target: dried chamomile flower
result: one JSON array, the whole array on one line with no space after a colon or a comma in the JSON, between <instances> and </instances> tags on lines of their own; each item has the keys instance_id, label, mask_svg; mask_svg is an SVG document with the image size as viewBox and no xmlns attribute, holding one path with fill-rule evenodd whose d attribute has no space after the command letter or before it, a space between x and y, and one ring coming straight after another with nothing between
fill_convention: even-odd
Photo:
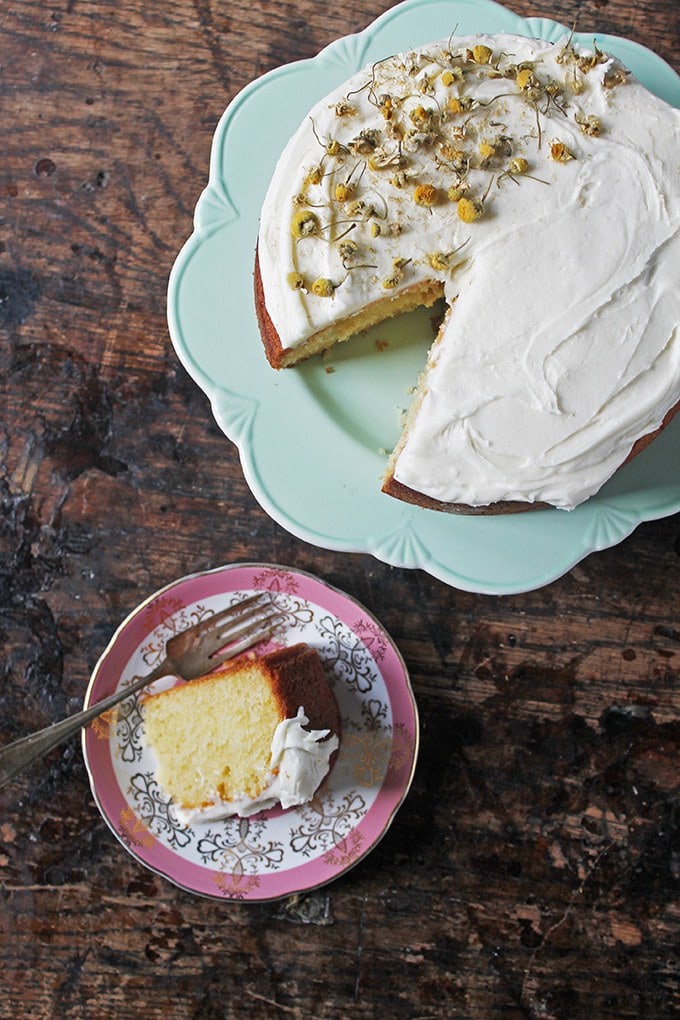
<instances>
[{"instance_id":1,"label":"dried chamomile flower","mask_svg":"<svg viewBox=\"0 0 680 1020\"><path fill-rule=\"evenodd\" d=\"M601 123L599 119L596 115L576 115L575 119L581 130L585 135L593 137L598 136L601 131Z\"/></svg>"},{"instance_id":2,"label":"dried chamomile flower","mask_svg":"<svg viewBox=\"0 0 680 1020\"><path fill-rule=\"evenodd\" d=\"M564 164L575 158L573 154L565 143L559 140L553 140L550 145L550 157L553 161Z\"/></svg>"},{"instance_id":3,"label":"dried chamomile flower","mask_svg":"<svg viewBox=\"0 0 680 1020\"><path fill-rule=\"evenodd\" d=\"M314 295L321 297L331 297L335 294L336 286L329 278L317 278L313 283L311 289Z\"/></svg>"},{"instance_id":4,"label":"dried chamomile flower","mask_svg":"<svg viewBox=\"0 0 680 1020\"><path fill-rule=\"evenodd\" d=\"M291 223L291 234L294 239L298 240L302 238L315 235L319 232L319 221L317 215L309 209L297 211L293 216Z\"/></svg>"},{"instance_id":5,"label":"dried chamomile flower","mask_svg":"<svg viewBox=\"0 0 680 1020\"><path fill-rule=\"evenodd\" d=\"M310 117L310 120L312 131L316 140L324 150L326 155L337 156L347 151L336 139L330 139L324 140L320 138L313 120Z\"/></svg>"},{"instance_id":6,"label":"dried chamomile flower","mask_svg":"<svg viewBox=\"0 0 680 1020\"><path fill-rule=\"evenodd\" d=\"M484 138L480 143L478 149L479 153L483 160L487 160L496 155L496 146Z\"/></svg>"},{"instance_id":7,"label":"dried chamomile flower","mask_svg":"<svg viewBox=\"0 0 680 1020\"><path fill-rule=\"evenodd\" d=\"M427 128L427 127L431 126L435 118L435 109L428 107L426 107L421 104L414 108L409 115L411 121L419 127Z\"/></svg>"},{"instance_id":8,"label":"dried chamomile flower","mask_svg":"<svg viewBox=\"0 0 680 1020\"><path fill-rule=\"evenodd\" d=\"M403 140L403 149L410 153L415 153L426 147L430 146L437 140L437 136L434 131L416 130L409 130L406 134Z\"/></svg>"},{"instance_id":9,"label":"dried chamomile flower","mask_svg":"<svg viewBox=\"0 0 680 1020\"><path fill-rule=\"evenodd\" d=\"M362 155L367 155L373 152L379 144L380 138L380 133L375 129L363 129L349 144L349 148L355 153Z\"/></svg>"},{"instance_id":10,"label":"dried chamomile flower","mask_svg":"<svg viewBox=\"0 0 680 1020\"><path fill-rule=\"evenodd\" d=\"M451 86L456 80L455 76L451 70L446 70L441 73L440 78L441 81L444 86L447 87Z\"/></svg>"},{"instance_id":11,"label":"dried chamomile flower","mask_svg":"<svg viewBox=\"0 0 680 1020\"><path fill-rule=\"evenodd\" d=\"M506 135L499 135L493 142L496 157L500 157L507 158L511 156L513 152L513 137Z\"/></svg>"},{"instance_id":12,"label":"dried chamomile flower","mask_svg":"<svg viewBox=\"0 0 680 1020\"><path fill-rule=\"evenodd\" d=\"M393 272L391 276L387 277L382 280L382 287L385 289L394 289L400 285L404 275L404 270L410 261L402 258L395 258L393 261Z\"/></svg>"},{"instance_id":13,"label":"dried chamomile flower","mask_svg":"<svg viewBox=\"0 0 680 1020\"><path fill-rule=\"evenodd\" d=\"M298 272L293 271L288 274L287 278L287 282L290 288L294 290L301 290L305 289L305 281L303 275Z\"/></svg>"},{"instance_id":14,"label":"dried chamomile flower","mask_svg":"<svg viewBox=\"0 0 680 1020\"><path fill-rule=\"evenodd\" d=\"M379 97L378 103L378 107L383 117L386 121L390 121L394 116L396 104L391 95L387 94L384 94Z\"/></svg>"},{"instance_id":15,"label":"dried chamomile flower","mask_svg":"<svg viewBox=\"0 0 680 1020\"><path fill-rule=\"evenodd\" d=\"M461 181L456 184L450 186L447 191L447 198L453 202L459 202L464 197L468 187L467 181Z\"/></svg>"},{"instance_id":16,"label":"dried chamomile flower","mask_svg":"<svg viewBox=\"0 0 680 1020\"><path fill-rule=\"evenodd\" d=\"M323 177L323 168L320 164L311 168L306 175L304 179L304 185L316 185L320 184Z\"/></svg>"},{"instance_id":17,"label":"dried chamomile flower","mask_svg":"<svg viewBox=\"0 0 680 1020\"><path fill-rule=\"evenodd\" d=\"M458 216L464 223L471 223L477 220L481 217L484 210L483 202L476 198L472 197L470 198L464 197L459 200L457 207Z\"/></svg>"},{"instance_id":18,"label":"dried chamomile flower","mask_svg":"<svg viewBox=\"0 0 680 1020\"><path fill-rule=\"evenodd\" d=\"M456 260L455 257L461 249L467 245L468 239L452 251L446 252L432 252L427 255L427 260L430 266L437 271L446 271L450 269L455 268L460 264L460 260Z\"/></svg>"},{"instance_id":19,"label":"dried chamomile flower","mask_svg":"<svg viewBox=\"0 0 680 1020\"><path fill-rule=\"evenodd\" d=\"M476 63L482 65L489 64L493 55L493 51L487 46L482 44L478 44L473 47L472 52L472 60Z\"/></svg>"},{"instance_id":20,"label":"dried chamomile flower","mask_svg":"<svg viewBox=\"0 0 680 1020\"><path fill-rule=\"evenodd\" d=\"M341 156L347 153L348 149L336 139L330 138L325 144L325 154L331 156Z\"/></svg>"},{"instance_id":21,"label":"dried chamomile flower","mask_svg":"<svg viewBox=\"0 0 680 1020\"><path fill-rule=\"evenodd\" d=\"M342 202L349 201L354 195L356 191L356 184L350 180L336 184L334 190L334 196L337 201Z\"/></svg>"},{"instance_id":22,"label":"dried chamomile flower","mask_svg":"<svg viewBox=\"0 0 680 1020\"><path fill-rule=\"evenodd\" d=\"M456 115L466 112L471 109L473 102L472 97L466 95L462 96L449 98L447 106L450 113Z\"/></svg>"},{"instance_id":23,"label":"dried chamomile flower","mask_svg":"<svg viewBox=\"0 0 680 1020\"><path fill-rule=\"evenodd\" d=\"M538 83L532 69L527 68L523 68L518 70L515 81L519 89L523 91L536 86Z\"/></svg>"},{"instance_id":24,"label":"dried chamomile flower","mask_svg":"<svg viewBox=\"0 0 680 1020\"><path fill-rule=\"evenodd\" d=\"M373 217L382 220L386 220L388 213L388 204L384 197L376 191L373 195L373 201L367 201L363 203L364 210L363 214L365 219Z\"/></svg>"},{"instance_id":25,"label":"dried chamomile flower","mask_svg":"<svg viewBox=\"0 0 680 1020\"><path fill-rule=\"evenodd\" d=\"M576 95L581 95L585 90L585 82L578 75L576 67L573 67L570 78L569 75L565 80L565 85Z\"/></svg>"},{"instance_id":26,"label":"dried chamomile flower","mask_svg":"<svg viewBox=\"0 0 680 1020\"><path fill-rule=\"evenodd\" d=\"M390 184L399 189L402 189L407 186L412 178L412 174L407 170L398 170L390 179Z\"/></svg>"},{"instance_id":27,"label":"dried chamomile flower","mask_svg":"<svg viewBox=\"0 0 680 1020\"><path fill-rule=\"evenodd\" d=\"M306 206L310 203L307 196L304 192L300 192L293 197L293 201L294 205L299 206Z\"/></svg>"},{"instance_id":28,"label":"dried chamomile flower","mask_svg":"<svg viewBox=\"0 0 680 1020\"><path fill-rule=\"evenodd\" d=\"M430 208L438 202L439 198L439 193L437 188L430 184L421 184L414 189L413 196L415 203L421 207Z\"/></svg>"},{"instance_id":29,"label":"dried chamomile flower","mask_svg":"<svg viewBox=\"0 0 680 1020\"><path fill-rule=\"evenodd\" d=\"M384 216L384 211L380 212L371 202L364 202L362 198L357 198L346 207L348 216L352 219L367 219L371 216L378 216L381 220Z\"/></svg>"},{"instance_id":30,"label":"dried chamomile flower","mask_svg":"<svg viewBox=\"0 0 680 1020\"><path fill-rule=\"evenodd\" d=\"M362 199L355 199L349 202L345 207L345 212L350 220L367 220L372 217L380 219L385 219L387 214L387 204L382 196L376 193L375 196L379 203Z\"/></svg>"},{"instance_id":31,"label":"dried chamomile flower","mask_svg":"<svg viewBox=\"0 0 680 1020\"><path fill-rule=\"evenodd\" d=\"M611 89L626 82L628 73L623 67L617 66L609 67L603 76L602 83L604 88Z\"/></svg>"},{"instance_id":32,"label":"dried chamomile flower","mask_svg":"<svg viewBox=\"0 0 680 1020\"><path fill-rule=\"evenodd\" d=\"M505 170L497 177L497 186L500 188L506 179L509 178L516 184L520 183L515 180L516 177L527 173L529 166L528 160L524 157L517 156L509 161Z\"/></svg>"},{"instance_id":33,"label":"dried chamomile flower","mask_svg":"<svg viewBox=\"0 0 680 1020\"><path fill-rule=\"evenodd\" d=\"M528 173L529 163L525 157L518 156L510 160L505 170L497 177L497 186L500 188L508 177L515 185L519 185L519 181L516 180L517 177L524 175L531 180L549 186L549 182Z\"/></svg>"},{"instance_id":34,"label":"dried chamomile flower","mask_svg":"<svg viewBox=\"0 0 680 1020\"><path fill-rule=\"evenodd\" d=\"M463 143L468 136L468 123L456 126L451 129L451 137L454 142Z\"/></svg>"},{"instance_id":35,"label":"dried chamomile flower","mask_svg":"<svg viewBox=\"0 0 680 1020\"><path fill-rule=\"evenodd\" d=\"M390 236L395 237L401 235L403 229L400 223L396 221L394 221L388 224L387 231Z\"/></svg>"},{"instance_id":36,"label":"dried chamomile flower","mask_svg":"<svg viewBox=\"0 0 680 1020\"><path fill-rule=\"evenodd\" d=\"M569 38L565 44L555 57L556 64L571 64L575 62L577 58L576 53L571 42L573 35L573 29Z\"/></svg>"},{"instance_id":37,"label":"dried chamomile flower","mask_svg":"<svg viewBox=\"0 0 680 1020\"><path fill-rule=\"evenodd\" d=\"M448 143L444 143L439 147L442 155L446 161L446 164L458 174L466 173L469 168L470 158L463 150L456 149Z\"/></svg>"},{"instance_id":38,"label":"dried chamomile flower","mask_svg":"<svg viewBox=\"0 0 680 1020\"><path fill-rule=\"evenodd\" d=\"M439 151L445 160L452 162L458 155L465 155L460 150L456 149L449 141L441 141L439 147Z\"/></svg>"},{"instance_id":39,"label":"dried chamomile flower","mask_svg":"<svg viewBox=\"0 0 680 1020\"><path fill-rule=\"evenodd\" d=\"M529 164L527 159L523 157L515 157L508 162L507 172L512 175L519 175L524 174L528 170Z\"/></svg>"},{"instance_id":40,"label":"dried chamomile flower","mask_svg":"<svg viewBox=\"0 0 680 1020\"><path fill-rule=\"evenodd\" d=\"M374 238L378 237L381 233L381 226L377 221L372 221L369 228L371 236Z\"/></svg>"},{"instance_id":41,"label":"dried chamomile flower","mask_svg":"<svg viewBox=\"0 0 680 1020\"><path fill-rule=\"evenodd\" d=\"M420 92L425 95L430 95L434 93L434 87L433 82L427 75L423 75L418 80L417 85Z\"/></svg>"},{"instance_id":42,"label":"dried chamomile flower","mask_svg":"<svg viewBox=\"0 0 680 1020\"><path fill-rule=\"evenodd\" d=\"M342 240L338 245L338 250L343 261L347 260L355 256L358 251L357 243L350 239Z\"/></svg>"},{"instance_id":43,"label":"dried chamomile flower","mask_svg":"<svg viewBox=\"0 0 680 1020\"><path fill-rule=\"evenodd\" d=\"M450 50L443 50L439 55L439 59L435 61L442 67L449 65L442 74L451 75L454 81L461 81L464 77L465 73L463 68L456 62L456 58Z\"/></svg>"},{"instance_id":44,"label":"dried chamomile flower","mask_svg":"<svg viewBox=\"0 0 680 1020\"><path fill-rule=\"evenodd\" d=\"M350 103L347 98L344 98L335 104L335 114L340 117L344 116L348 116L356 113L356 107Z\"/></svg>"},{"instance_id":45,"label":"dried chamomile flower","mask_svg":"<svg viewBox=\"0 0 680 1020\"><path fill-rule=\"evenodd\" d=\"M402 66L404 71L411 76L417 75L420 69L421 54L415 51L412 51L406 55Z\"/></svg>"},{"instance_id":46,"label":"dried chamomile flower","mask_svg":"<svg viewBox=\"0 0 680 1020\"><path fill-rule=\"evenodd\" d=\"M447 254L440 252L432 252L427 255L427 260L429 264L434 270L443 272L447 270L449 266L449 257Z\"/></svg>"},{"instance_id":47,"label":"dried chamomile flower","mask_svg":"<svg viewBox=\"0 0 680 1020\"><path fill-rule=\"evenodd\" d=\"M593 52L590 54L585 54L578 58L578 65L581 70L586 73L601 63L609 59L608 55L599 49L595 41L593 44Z\"/></svg>"},{"instance_id":48,"label":"dried chamomile flower","mask_svg":"<svg viewBox=\"0 0 680 1020\"><path fill-rule=\"evenodd\" d=\"M402 151L400 144L397 148L390 150L383 146L378 146L373 153L367 160L367 164L370 169L378 171L390 167L399 167L405 165L407 160Z\"/></svg>"}]
</instances>

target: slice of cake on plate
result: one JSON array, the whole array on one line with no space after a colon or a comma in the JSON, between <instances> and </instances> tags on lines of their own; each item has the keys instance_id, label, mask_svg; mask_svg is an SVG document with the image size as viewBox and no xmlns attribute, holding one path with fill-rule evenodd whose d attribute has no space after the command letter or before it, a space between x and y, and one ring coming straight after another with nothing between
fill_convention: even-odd
<instances>
[{"instance_id":1,"label":"slice of cake on plate","mask_svg":"<svg viewBox=\"0 0 680 1020\"><path fill-rule=\"evenodd\" d=\"M286 808L309 801L328 772L332 758L339 745L341 724L337 703L316 650L301 643L260 656L242 657L201 678L147 696L142 703L146 738L156 758L155 776L172 801L177 818L187 824L235 815L246 816L279 804Z\"/></svg>"}]
</instances>

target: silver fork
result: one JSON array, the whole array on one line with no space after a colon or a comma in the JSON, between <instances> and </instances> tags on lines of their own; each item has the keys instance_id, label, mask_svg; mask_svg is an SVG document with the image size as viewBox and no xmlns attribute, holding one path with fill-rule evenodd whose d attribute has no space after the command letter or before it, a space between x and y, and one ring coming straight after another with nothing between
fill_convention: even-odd
<instances>
[{"instance_id":1,"label":"silver fork","mask_svg":"<svg viewBox=\"0 0 680 1020\"><path fill-rule=\"evenodd\" d=\"M82 711L0 748L0 788L33 762L76 733L95 718L163 676L175 675L186 680L198 678L261 641L273 631L275 625L272 621L281 614L274 606L270 593L260 592L241 601L188 628L167 641L163 660L147 675ZM266 595L268 601L261 601Z\"/></svg>"}]
</instances>

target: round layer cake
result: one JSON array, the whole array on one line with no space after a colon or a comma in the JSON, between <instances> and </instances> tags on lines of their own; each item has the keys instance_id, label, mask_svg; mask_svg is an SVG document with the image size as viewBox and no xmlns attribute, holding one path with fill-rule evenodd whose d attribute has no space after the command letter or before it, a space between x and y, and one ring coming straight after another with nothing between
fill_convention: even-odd
<instances>
[{"instance_id":1,"label":"round layer cake","mask_svg":"<svg viewBox=\"0 0 680 1020\"><path fill-rule=\"evenodd\" d=\"M660 432L680 403L680 113L650 93L616 60L594 47L586 52L566 37L557 44L505 35L450 38L370 65L314 106L288 144L277 165L262 209L255 275L257 313L267 357L275 368L287 367L398 313L445 298L448 309L418 384L402 435L388 463L383 489L391 495L437 509L492 513L549 505L569 510L594 494L619 467Z\"/></svg>"}]
</instances>

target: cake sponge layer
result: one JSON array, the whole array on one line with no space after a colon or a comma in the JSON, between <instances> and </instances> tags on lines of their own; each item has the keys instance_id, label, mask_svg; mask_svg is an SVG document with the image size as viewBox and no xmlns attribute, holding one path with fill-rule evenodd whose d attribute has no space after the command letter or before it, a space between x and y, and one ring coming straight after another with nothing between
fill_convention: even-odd
<instances>
[{"instance_id":1,"label":"cake sponge layer","mask_svg":"<svg viewBox=\"0 0 680 1020\"><path fill-rule=\"evenodd\" d=\"M226 665L204 677L149 696L143 702L143 713L147 738L157 760L156 779L180 810L199 810L220 803L243 802L261 797L272 781L272 742L278 726L286 720L294 719L302 707L311 729L338 735L340 730L339 712L318 654L307 645L299 644L259 657L247 657Z\"/></svg>"}]
</instances>

